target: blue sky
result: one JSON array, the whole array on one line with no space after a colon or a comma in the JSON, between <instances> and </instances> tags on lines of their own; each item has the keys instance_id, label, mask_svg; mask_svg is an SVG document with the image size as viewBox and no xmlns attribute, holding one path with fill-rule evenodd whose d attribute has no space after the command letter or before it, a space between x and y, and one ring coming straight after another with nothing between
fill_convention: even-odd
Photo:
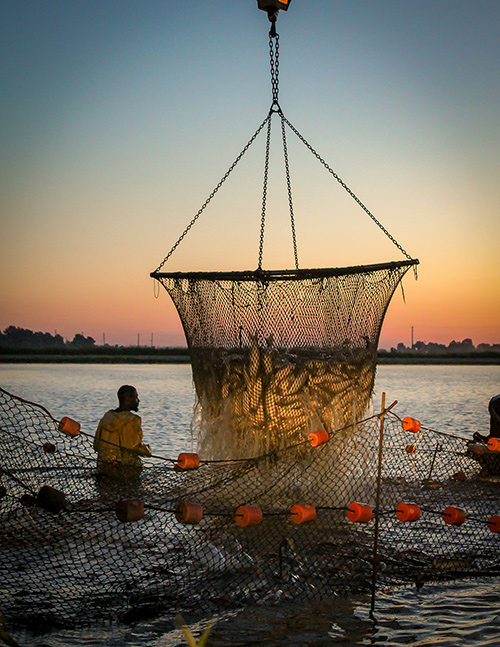
<instances>
[{"instance_id":1,"label":"blue sky","mask_svg":"<svg viewBox=\"0 0 500 647\"><path fill-rule=\"evenodd\" d=\"M111 343L132 344L153 334L157 344L182 343L182 330L166 294L155 300L149 272L155 269L266 115L271 102L267 18L254 0L207 2L141 1L15 1L0 4L1 93L0 112L0 189L2 302L0 328L14 325L71 336L80 331ZM409 253L421 260L418 282L409 274L404 283L406 303L398 291L387 315L380 346L409 341L411 325L418 340L443 342L470 337L476 342L500 343L500 264L497 240L500 197L500 100L498 31L500 4L497 0L372 1L294 0L288 12L280 12L280 103L286 116ZM401 259L399 252L341 190L290 132L289 149L300 266L347 265ZM257 264L264 143L261 135L164 269L253 269ZM264 266L272 269L293 266L280 147L279 123L275 120Z\"/></svg>"}]
</instances>

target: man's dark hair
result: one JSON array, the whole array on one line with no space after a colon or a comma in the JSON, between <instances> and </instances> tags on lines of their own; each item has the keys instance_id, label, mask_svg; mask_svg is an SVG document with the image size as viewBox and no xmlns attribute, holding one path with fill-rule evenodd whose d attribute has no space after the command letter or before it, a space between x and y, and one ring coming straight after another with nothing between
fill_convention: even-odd
<instances>
[{"instance_id":1,"label":"man's dark hair","mask_svg":"<svg viewBox=\"0 0 500 647\"><path fill-rule=\"evenodd\" d=\"M129 397L131 397L135 394L136 390L136 388L130 385L122 385L118 390L117 395L120 402Z\"/></svg>"}]
</instances>

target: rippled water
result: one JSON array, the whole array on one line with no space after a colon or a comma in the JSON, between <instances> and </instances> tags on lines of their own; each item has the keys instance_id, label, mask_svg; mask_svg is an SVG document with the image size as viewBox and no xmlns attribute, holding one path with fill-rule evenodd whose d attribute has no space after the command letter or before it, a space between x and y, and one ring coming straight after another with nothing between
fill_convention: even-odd
<instances>
[{"instance_id":1,"label":"rippled water","mask_svg":"<svg viewBox=\"0 0 500 647\"><path fill-rule=\"evenodd\" d=\"M500 627L499 582L493 578L417 588L397 589L378 593L375 608L376 623L369 617L370 599L341 599L320 605L258 607L219 617L208 642L211 647L269 647L279 645L323 646L330 645L437 645L449 647L477 645L483 647L500 644ZM17 395L44 405L56 418L67 415L79 420L86 431L93 432L103 412L116 406L116 390L123 383L133 383L139 390L145 440L151 443L156 453L175 456L179 451L194 448L190 433L190 422L194 400L190 365L0 365L0 386ZM487 432L489 421L487 407L490 396L500 392L500 366L392 366L378 367L373 406L379 409L382 391L386 393L387 403L398 400L397 413L419 418L425 426L469 438L474 431ZM158 617L132 626L100 627L74 631L53 629L50 633L38 635L14 628L11 632L21 646L39 647L88 646L173 647L187 644L169 618ZM192 630L200 630L207 622L203 621Z\"/></svg>"}]
</instances>

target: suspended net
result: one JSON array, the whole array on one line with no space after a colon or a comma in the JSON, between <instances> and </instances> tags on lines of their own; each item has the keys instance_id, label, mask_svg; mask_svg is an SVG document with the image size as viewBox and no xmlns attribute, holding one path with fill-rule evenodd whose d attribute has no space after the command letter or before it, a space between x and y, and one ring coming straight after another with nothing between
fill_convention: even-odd
<instances>
[{"instance_id":1,"label":"suspended net","mask_svg":"<svg viewBox=\"0 0 500 647\"><path fill-rule=\"evenodd\" d=\"M141 477L135 481L97 479L91 436L82 431L73 437L58 430L61 426L46 409L0 390L2 478L0 508L0 607L8 625L43 625L74 626L108 618L132 621L158 613L211 614L252 604L324 600L351 593L368 593L383 586L438 581L467 576L500 574L498 482L479 478L480 466L462 439L424 428L414 432L416 421L398 418L393 409L335 430L328 439L319 431L301 443L252 459L220 461L198 461L190 454L164 460L146 459Z\"/></svg>"},{"instance_id":2,"label":"suspended net","mask_svg":"<svg viewBox=\"0 0 500 647\"><path fill-rule=\"evenodd\" d=\"M370 400L374 381L380 328L390 299L401 278L415 261L403 261L382 265L331 269L214 273L152 273L168 291L178 310L189 346L198 405L198 414L195 424L201 453L206 457L219 459L249 457L267 453L304 440L316 428L321 427L330 432L362 417Z\"/></svg>"}]
</instances>

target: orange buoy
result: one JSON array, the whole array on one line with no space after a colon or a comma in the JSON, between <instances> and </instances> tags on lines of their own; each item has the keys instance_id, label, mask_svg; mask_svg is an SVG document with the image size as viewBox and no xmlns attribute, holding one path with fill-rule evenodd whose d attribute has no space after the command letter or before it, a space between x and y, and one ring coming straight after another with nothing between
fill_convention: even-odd
<instances>
[{"instance_id":1,"label":"orange buoy","mask_svg":"<svg viewBox=\"0 0 500 647\"><path fill-rule=\"evenodd\" d=\"M194 453L180 453L177 460L177 466L182 470L193 470L199 468L200 460L198 454Z\"/></svg>"},{"instance_id":2,"label":"orange buoy","mask_svg":"<svg viewBox=\"0 0 500 647\"><path fill-rule=\"evenodd\" d=\"M421 511L419 506L415 504L408 504L402 502L398 504L396 511L397 518L401 521L405 522L418 520L420 517Z\"/></svg>"},{"instance_id":3,"label":"orange buoy","mask_svg":"<svg viewBox=\"0 0 500 647\"><path fill-rule=\"evenodd\" d=\"M257 506L239 506L235 513L235 519L238 526L244 527L248 526L257 525L261 523L263 518L263 514L261 508Z\"/></svg>"},{"instance_id":4,"label":"orange buoy","mask_svg":"<svg viewBox=\"0 0 500 647\"><path fill-rule=\"evenodd\" d=\"M403 428L405 431L409 431L415 433L416 433L420 430L421 426L421 425L420 421L411 417L407 416L407 417L403 418L402 423Z\"/></svg>"},{"instance_id":5,"label":"orange buoy","mask_svg":"<svg viewBox=\"0 0 500 647\"><path fill-rule=\"evenodd\" d=\"M488 525L492 533L499 533L500 531L500 516L498 515L491 515L489 522L488 520Z\"/></svg>"},{"instance_id":6,"label":"orange buoy","mask_svg":"<svg viewBox=\"0 0 500 647\"><path fill-rule=\"evenodd\" d=\"M410 445L406 446L406 452L409 453L415 453L416 451L416 446L414 445Z\"/></svg>"},{"instance_id":7,"label":"orange buoy","mask_svg":"<svg viewBox=\"0 0 500 647\"><path fill-rule=\"evenodd\" d=\"M180 501L176 508L175 515L178 522L185 524L196 524L200 522L203 516L203 509L201 505L197 504L189 503L184 501Z\"/></svg>"},{"instance_id":8,"label":"orange buoy","mask_svg":"<svg viewBox=\"0 0 500 647\"><path fill-rule=\"evenodd\" d=\"M372 508L368 504L364 504L356 502L352 502L347 509L347 516L350 521L355 522L366 523L370 521L372 517Z\"/></svg>"},{"instance_id":9,"label":"orange buoy","mask_svg":"<svg viewBox=\"0 0 500 647\"><path fill-rule=\"evenodd\" d=\"M63 417L60 421L58 425L58 430L64 433L69 436L73 437L78 435L80 431L81 424L68 417Z\"/></svg>"},{"instance_id":10,"label":"orange buoy","mask_svg":"<svg viewBox=\"0 0 500 647\"><path fill-rule=\"evenodd\" d=\"M500 451L500 439L495 437L491 437L493 438L490 438L487 444L488 449L492 451Z\"/></svg>"},{"instance_id":11,"label":"orange buoy","mask_svg":"<svg viewBox=\"0 0 500 647\"><path fill-rule=\"evenodd\" d=\"M309 504L296 504L291 507L290 513L291 515L291 520L296 524L301 524L310 521L314 520L316 517L316 510L314 506Z\"/></svg>"},{"instance_id":12,"label":"orange buoy","mask_svg":"<svg viewBox=\"0 0 500 647\"><path fill-rule=\"evenodd\" d=\"M50 486L45 485L40 489L36 497L36 505L45 510L55 514L59 513L61 510L70 508L68 502L64 493Z\"/></svg>"},{"instance_id":13,"label":"orange buoy","mask_svg":"<svg viewBox=\"0 0 500 647\"><path fill-rule=\"evenodd\" d=\"M453 506L448 506L442 513L444 521L448 524L458 526L462 525L466 518L466 514L464 510Z\"/></svg>"},{"instance_id":14,"label":"orange buoy","mask_svg":"<svg viewBox=\"0 0 500 647\"><path fill-rule=\"evenodd\" d=\"M312 447L316 447L329 441L329 435L327 431L322 429L317 431L309 433L308 439Z\"/></svg>"},{"instance_id":15,"label":"orange buoy","mask_svg":"<svg viewBox=\"0 0 500 647\"><path fill-rule=\"evenodd\" d=\"M116 503L115 511L118 519L123 523L136 521L142 518L144 514L144 505L142 501L138 499L127 499L129 500L122 499Z\"/></svg>"}]
</instances>

